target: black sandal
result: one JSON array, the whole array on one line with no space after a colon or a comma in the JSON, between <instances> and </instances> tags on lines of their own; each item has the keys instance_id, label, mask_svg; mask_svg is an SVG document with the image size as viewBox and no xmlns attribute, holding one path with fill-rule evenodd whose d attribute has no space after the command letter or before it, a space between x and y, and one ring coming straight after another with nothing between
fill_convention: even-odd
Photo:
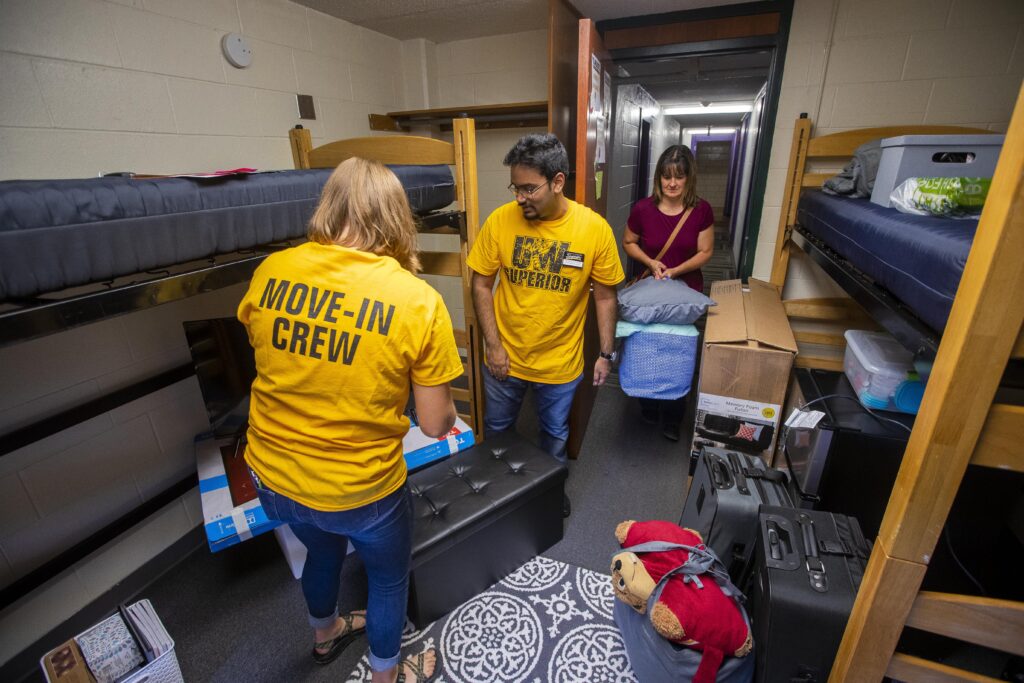
<instances>
[{"instance_id":1,"label":"black sandal","mask_svg":"<svg viewBox=\"0 0 1024 683\"><path fill-rule=\"evenodd\" d=\"M338 657L345 648L361 634L365 631L365 626L358 628L354 627L354 617L359 616L363 618L365 623L366 615L365 610L351 613L340 616L346 627L341 634L330 640L315 643L312 655L314 662L321 665L328 664ZM327 648L326 652L320 652L316 650Z\"/></svg>"},{"instance_id":2,"label":"black sandal","mask_svg":"<svg viewBox=\"0 0 1024 683\"><path fill-rule=\"evenodd\" d=\"M397 674L396 683L408 683L404 671L404 667L409 667L413 672L416 678L410 683L427 683L434 678L437 672L437 665L435 662L435 669L433 674L426 676L424 672L425 653L419 653L413 658L409 658L402 661L398 664L399 669Z\"/></svg>"}]
</instances>

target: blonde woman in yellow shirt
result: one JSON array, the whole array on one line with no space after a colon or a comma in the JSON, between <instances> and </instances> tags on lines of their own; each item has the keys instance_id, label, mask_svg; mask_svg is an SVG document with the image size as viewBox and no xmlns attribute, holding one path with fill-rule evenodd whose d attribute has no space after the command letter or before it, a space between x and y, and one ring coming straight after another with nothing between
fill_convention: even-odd
<instances>
[{"instance_id":1,"label":"blonde woman in yellow shirt","mask_svg":"<svg viewBox=\"0 0 1024 683\"><path fill-rule=\"evenodd\" d=\"M320 664L331 662L365 628L374 683L429 680L437 663L434 650L401 660L399 647L406 614L413 516L401 441L410 424L404 413L411 390L422 431L432 437L450 431L456 415L448 383L463 372L449 316L439 294L414 274L419 270L414 222L404 190L395 175L380 163L354 158L344 162L330 175L308 229L309 243L270 255L256 271L237 312L255 350L257 377L252 387L246 458L267 516L286 522L309 550L301 582L314 635L313 659ZM338 615L340 569L350 540L367 569L369 590L367 611Z\"/></svg>"}]
</instances>

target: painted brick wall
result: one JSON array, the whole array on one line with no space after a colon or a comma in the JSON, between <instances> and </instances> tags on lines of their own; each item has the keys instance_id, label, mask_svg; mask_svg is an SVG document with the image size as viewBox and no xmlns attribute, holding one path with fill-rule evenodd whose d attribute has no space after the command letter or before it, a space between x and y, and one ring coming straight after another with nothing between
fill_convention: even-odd
<instances>
[{"instance_id":1,"label":"painted brick wall","mask_svg":"<svg viewBox=\"0 0 1024 683\"><path fill-rule=\"evenodd\" d=\"M654 116L651 128L651 152L648 178L653 179L655 165L659 156L667 147L680 141L680 128L677 122L663 115L659 104L645 89L635 84L625 84L615 88L615 104L610 152L609 192L607 218L619 242L620 256L625 267L628 259L621 247L621 241L632 205L637 177L641 117ZM650 188L646 186L639 196L650 195Z\"/></svg>"},{"instance_id":2,"label":"painted brick wall","mask_svg":"<svg viewBox=\"0 0 1024 683\"><path fill-rule=\"evenodd\" d=\"M427 89L433 98L426 107L443 107L502 104L547 100L547 30L539 30L441 43L426 49L427 66L424 71L427 76ZM509 169L502 164L503 157L523 134L546 132L546 124L538 127L494 130L476 129L480 226L496 208L512 200L507 188L509 181ZM424 276L440 292L448 305L456 327L462 328L465 308L459 279L454 278ZM455 237L423 236L421 242L424 248L441 251L459 249L458 241ZM436 68L429 63L432 51L436 60Z\"/></svg>"},{"instance_id":3,"label":"painted brick wall","mask_svg":"<svg viewBox=\"0 0 1024 683\"><path fill-rule=\"evenodd\" d=\"M6 0L0 7L0 159L0 178L89 177L101 171L126 170L166 173L246 166L268 169L293 167L286 131L299 122L312 130L315 145L333 139L369 134L367 115L400 108L404 94L400 41L282 0ZM251 42L254 63L247 69L235 69L221 56L220 37L240 30ZM311 122L298 120L295 94L313 95L318 119Z\"/></svg>"},{"instance_id":4,"label":"painted brick wall","mask_svg":"<svg viewBox=\"0 0 1024 683\"><path fill-rule=\"evenodd\" d=\"M794 122L801 112L807 112L821 134L864 127L901 124L945 124L970 126L1005 132L1024 72L1024 4L1018 0L796 0L789 40L753 274L766 280L770 274ZM804 256L798 254L791 258L785 296L791 298L843 295L836 285Z\"/></svg>"},{"instance_id":5,"label":"painted brick wall","mask_svg":"<svg viewBox=\"0 0 1024 683\"><path fill-rule=\"evenodd\" d=\"M194 471L193 436L210 428L194 376L13 452L0 459L0 582L4 586ZM190 360L181 325L184 320L233 315L245 286L241 285L0 349L0 432L5 433ZM142 564L202 522L198 492L193 490L86 560L0 613L0 662L5 661L109 589Z\"/></svg>"}]
</instances>

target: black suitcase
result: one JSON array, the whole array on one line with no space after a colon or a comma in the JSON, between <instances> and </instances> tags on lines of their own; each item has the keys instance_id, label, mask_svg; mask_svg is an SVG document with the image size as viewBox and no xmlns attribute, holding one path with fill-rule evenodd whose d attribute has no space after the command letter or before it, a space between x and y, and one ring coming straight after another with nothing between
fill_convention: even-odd
<instances>
[{"instance_id":1,"label":"black suitcase","mask_svg":"<svg viewBox=\"0 0 1024 683\"><path fill-rule=\"evenodd\" d=\"M758 683L825 682L828 678L871 550L855 518L826 512L766 506L761 508L755 554L753 584L749 593L754 641L757 645L755 679Z\"/></svg>"},{"instance_id":2,"label":"black suitcase","mask_svg":"<svg viewBox=\"0 0 1024 683\"><path fill-rule=\"evenodd\" d=\"M752 558L757 532L757 518L760 505L794 506L787 488L786 475L779 470L767 467L761 458L720 448L704 447L700 454L679 525L695 530L703 537L705 544L715 552L726 567L734 584L744 592L752 567Z\"/></svg>"}]
</instances>

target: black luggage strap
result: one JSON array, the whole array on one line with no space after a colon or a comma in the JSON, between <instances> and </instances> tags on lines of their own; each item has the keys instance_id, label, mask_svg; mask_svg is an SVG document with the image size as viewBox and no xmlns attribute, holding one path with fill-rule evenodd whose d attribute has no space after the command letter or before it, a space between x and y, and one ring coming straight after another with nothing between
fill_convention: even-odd
<instances>
[{"instance_id":1,"label":"black luggage strap","mask_svg":"<svg viewBox=\"0 0 1024 683\"><path fill-rule=\"evenodd\" d=\"M846 557L852 557L857 555L842 541L829 541L818 539L818 549L821 554L832 555L836 555Z\"/></svg>"}]
</instances>

